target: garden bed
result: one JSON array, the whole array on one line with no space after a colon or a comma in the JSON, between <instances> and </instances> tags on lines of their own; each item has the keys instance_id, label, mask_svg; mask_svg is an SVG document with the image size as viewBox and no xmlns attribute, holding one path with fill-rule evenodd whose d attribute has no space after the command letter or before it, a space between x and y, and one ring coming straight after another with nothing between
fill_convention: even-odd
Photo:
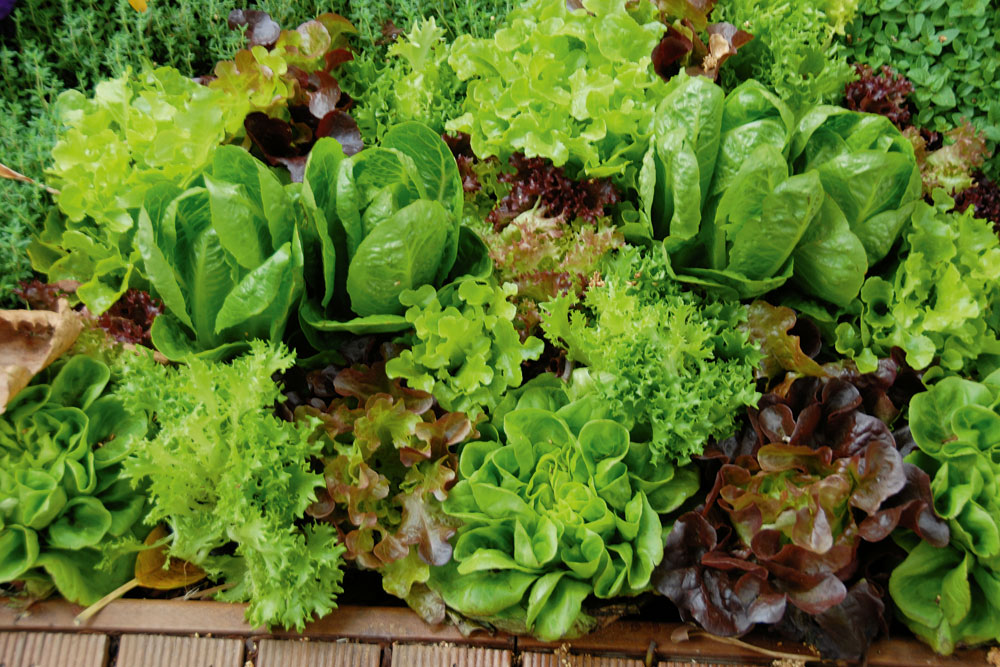
<instances>
[{"instance_id":1,"label":"garden bed","mask_svg":"<svg viewBox=\"0 0 1000 667\"><path fill-rule=\"evenodd\" d=\"M771 664L775 658L763 653L695 635L685 641L674 641L678 629L693 628L678 624L620 621L579 639L548 643L516 635L478 633L465 637L452 626L429 626L407 609L396 607L368 607L346 606L307 626L302 633L283 631L268 632L250 627L244 619L245 606L204 601L152 600L117 600L82 627L73 621L82 608L62 601L40 601L24 612L0 607L0 633L13 631L165 635L294 639L314 641L346 640L376 645L452 643L458 645L510 650L513 654L525 652L558 652L597 656L623 656L644 660L650 654L654 660L699 663ZM873 667L904 666L911 667L988 664L986 650L961 650L948 657L936 655L924 645L911 639L885 639L875 642L868 651L866 663ZM766 633L756 633L744 639L761 650L810 656L807 646L767 638Z\"/></svg>"},{"instance_id":2,"label":"garden bed","mask_svg":"<svg viewBox=\"0 0 1000 667\"><path fill-rule=\"evenodd\" d=\"M0 203L15 212L0 222L0 303L19 307L0 311L0 595L36 610L12 625L63 618L70 607L42 601L54 596L89 607L77 620L136 641L126 622L240 636L346 638L392 647L402 642L470 642L514 654L568 645L575 650L704 659L801 658L775 649L778 636L830 660L922 660L916 644L873 641L909 633L943 656L1000 642L1000 192L1000 100L1000 15L987 0L538 0L394 3L330 0L343 15L281 0L239 9L219 0L196 18L160 0L119 0L114 16L87 0L54 12L51 0L0 2L0 150L7 151L8 123L27 141L0 170ZM72 42L105 15L113 38L101 63L86 49L52 50L44 38ZM157 31L177 36L164 45L146 42ZM166 602L195 595L217 603ZM754 652L744 637L773 647Z\"/></svg>"}]
</instances>

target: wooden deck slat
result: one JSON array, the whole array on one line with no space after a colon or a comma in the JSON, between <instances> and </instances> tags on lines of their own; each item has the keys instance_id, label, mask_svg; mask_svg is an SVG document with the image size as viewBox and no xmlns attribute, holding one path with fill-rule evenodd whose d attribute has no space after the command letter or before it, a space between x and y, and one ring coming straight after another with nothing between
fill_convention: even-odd
<instances>
[{"instance_id":1,"label":"wooden deck slat","mask_svg":"<svg viewBox=\"0 0 1000 667\"><path fill-rule=\"evenodd\" d=\"M641 660L619 657L603 657L591 655L570 655L559 652L554 653L522 653L522 667L644 667Z\"/></svg>"},{"instance_id":2,"label":"wooden deck slat","mask_svg":"<svg viewBox=\"0 0 1000 667\"><path fill-rule=\"evenodd\" d=\"M245 606L204 601L156 600L125 599L113 602L83 627L75 626L72 619L82 610L79 606L56 600L35 603L27 613L0 604L0 632L101 633L120 634L164 633L178 635L207 634L242 637L296 639L306 636L315 641L347 640L371 644L437 644L442 642L528 652L553 653L565 643L573 654L612 655L643 659L651 643L655 644L655 657L668 664L719 663L769 664L771 660L760 653L695 634L687 641L675 643L671 640L677 624L630 621L620 621L584 637L557 643L546 643L527 637L514 637L501 633L493 635L477 633L465 638L454 626L428 626L408 609L344 606L322 619L307 625L304 633L250 627L244 620ZM957 650L952 656L937 656L925 645L913 639L882 639L874 643L867 656L869 667L885 667L903 665L907 667L952 666L987 663L987 648ZM772 650L808 655L806 647L782 641L764 631L745 636L744 641Z\"/></svg>"},{"instance_id":3,"label":"wooden deck slat","mask_svg":"<svg viewBox=\"0 0 1000 667\"><path fill-rule=\"evenodd\" d=\"M100 635L79 635L55 633L0 632L0 667L104 667L108 651L108 637Z\"/></svg>"},{"instance_id":4,"label":"wooden deck slat","mask_svg":"<svg viewBox=\"0 0 1000 667\"><path fill-rule=\"evenodd\" d=\"M320 642L264 639L259 642L256 667L379 667L381 652L380 647L373 645L342 642Z\"/></svg>"},{"instance_id":5,"label":"wooden deck slat","mask_svg":"<svg viewBox=\"0 0 1000 667\"><path fill-rule=\"evenodd\" d=\"M197 637L176 637L160 635L123 635L120 643L116 667L243 667L243 641L236 639L224 639Z\"/></svg>"},{"instance_id":6,"label":"wooden deck slat","mask_svg":"<svg viewBox=\"0 0 1000 667\"><path fill-rule=\"evenodd\" d=\"M512 652L508 650L491 649L480 647L463 647L443 644L429 645L409 645L393 644L391 667L512 667Z\"/></svg>"}]
</instances>

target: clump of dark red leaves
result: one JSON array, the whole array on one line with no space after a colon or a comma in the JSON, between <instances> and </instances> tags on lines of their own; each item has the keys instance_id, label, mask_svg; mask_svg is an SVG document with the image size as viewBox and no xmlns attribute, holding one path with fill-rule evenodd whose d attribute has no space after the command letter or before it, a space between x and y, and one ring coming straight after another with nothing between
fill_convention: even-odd
<instances>
[{"instance_id":1,"label":"clump of dark red leaves","mask_svg":"<svg viewBox=\"0 0 1000 667\"><path fill-rule=\"evenodd\" d=\"M538 205L544 210L546 216L564 221L571 221L577 218L593 223L607 215L606 208L619 203L619 194L609 180L597 178L574 180L566 176L563 168L554 166L547 158L527 158L521 153L514 153L508 162L514 171L510 173L504 172L497 177L499 181L510 185L510 192L496 204L488 219L498 231L519 215Z\"/></svg>"},{"instance_id":2,"label":"clump of dark red leaves","mask_svg":"<svg viewBox=\"0 0 1000 667\"><path fill-rule=\"evenodd\" d=\"M869 65L855 64L855 69L859 78L847 84L845 92L847 108L856 111L879 114L887 117L901 130L910 124L911 114L906 97L913 92L913 86L910 81L886 65L881 66L881 73L875 72Z\"/></svg>"},{"instance_id":3,"label":"clump of dark red leaves","mask_svg":"<svg viewBox=\"0 0 1000 667\"><path fill-rule=\"evenodd\" d=\"M681 516L667 539L664 560L653 577L657 590L673 600L685 621L695 621L711 633L728 636L745 634L757 623L773 624L791 639L811 641L827 658L859 659L884 621L885 592L858 557L871 545L895 548L888 536L897 528L906 528L937 547L949 543L948 527L934 513L929 478L922 470L901 460L910 441L907 428L892 432L890 426L912 394L922 388L918 377L897 358L881 360L877 372L861 376L852 364L823 366L829 377L807 377L792 373L763 396L738 435L707 448L701 464L715 481L703 507Z\"/></svg>"},{"instance_id":4,"label":"clump of dark red leaves","mask_svg":"<svg viewBox=\"0 0 1000 667\"><path fill-rule=\"evenodd\" d=\"M444 134L442 137L456 159L462 181L463 189L465 193L474 193L481 190L479 179L474 167L476 163L476 157L471 147L471 137L466 133L460 132L454 135Z\"/></svg>"},{"instance_id":5,"label":"clump of dark red leaves","mask_svg":"<svg viewBox=\"0 0 1000 667\"><path fill-rule=\"evenodd\" d=\"M21 281L18 288L14 288L15 295L19 298L30 308L34 310L48 310L55 311L60 298L64 298L68 294L58 284L46 284L37 279L33 279L29 281Z\"/></svg>"},{"instance_id":6,"label":"clump of dark red leaves","mask_svg":"<svg viewBox=\"0 0 1000 667\"><path fill-rule=\"evenodd\" d=\"M323 68L308 72L296 66L288 65L288 72L298 84L298 92L288 105L289 120L273 117L261 112L249 113L244 121L244 128L255 147L267 162L274 166L282 165L288 169L294 182L301 182L310 150L317 140L324 137L331 137L339 141L346 155L352 155L364 149L359 128L348 112L353 103L352 98L342 91L332 72L342 64L353 59L351 51L345 48L335 48L325 55ZM269 50L274 47L281 33L280 26L265 12L254 10L233 10L228 17L229 28L235 30L245 28L249 48L261 46ZM202 81L207 82L211 77L202 77Z\"/></svg>"},{"instance_id":7,"label":"clump of dark red leaves","mask_svg":"<svg viewBox=\"0 0 1000 667\"><path fill-rule=\"evenodd\" d=\"M95 320L95 326L103 330L112 338L121 343L146 346L152 348L150 331L155 317L164 311L161 301L140 290L130 288L104 313ZM14 292L30 308L36 310L57 310L59 300L68 297L71 292L75 291L76 282L64 282L49 284L34 279L29 281L22 281ZM90 318L89 311L78 305L77 310L86 317Z\"/></svg>"},{"instance_id":8,"label":"clump of dark red leaves","mask_svg":"<svg viewBox=\"0 0 1000 667\"><path fill-rule=\"evenodd\" d=\"M98 318L97 326L118 342L153 347L151 340L151 327L156 317L163 312L163 306L161 301L140 290L130 288L116 303Z\"/></svg>"},{"instance_id":9,"label":"clump of dark red leaves","mask_svg":"<svg viewBox=\"0 0 1000 667\"><path fill-rule=\"evenodd\" d=\"M955 196L956 210L963 213L970 205L974 207L975 216L988 220L993 223L995 232L1000 236L1000 187L982 172L977 172L974 176L974 185Z\"/></svg>"}]
</instances>

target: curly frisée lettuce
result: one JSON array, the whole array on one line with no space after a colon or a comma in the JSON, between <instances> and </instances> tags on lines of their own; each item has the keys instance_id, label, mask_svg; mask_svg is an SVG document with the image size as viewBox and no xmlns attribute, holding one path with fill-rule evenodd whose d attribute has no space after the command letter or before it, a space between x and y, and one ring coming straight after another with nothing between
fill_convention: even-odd
<instances>
[{"instance_id":1,"label":"curly fris\u00e9e lettuce","mask_svg":"<svg viewBox=\"0 0 1000 667\"><path fill-rule=\"evenodd\" d=\"M343 548L333 527L304 520L307 508L316 500L316 490L324 485L323 476L312 471L312 459L321 453L323 444L312 437L312 429L277 420L270 411L281 392L271 376L290 367L295 357L284 348L253 341L249 353L227 365L192 359L188 365L175 368L160 366L148 355L122 355L122 382L116 395L135 415L146 415L157 428L134 446L133 453L123 465L136 484L148 484L151 508L145 520L150 524L165 522L173 532L168 555L199 565L213 580L233 586L218 596L227 601L249 602L247 620L254 626L304 627L305 623L334 609L342 578Z\"/></svg>"},{"instance_id":2,"label":"curly fris\u00e9e lettuce","mask_svg":"<svg viewBox=\"0 0 1000 667\"><path fill-rule=\"evenodd\" d=\"M582 302L571 292L543 305L542 327L550 342L567 350L570 359L585 364L589 369L577 373L573 381L593 384L595 392L611 405L611 412L644 440L647 436L655 458L682 461L700 452L710 437L725 438L734 430L734 416L742 405L754 405L759 397L754 386L754 371L762 356L756 343L751 343L743 325L747 317L746 309L737 303L700 298L689 292L682 292L670 276L668 260L662 247L643 255L631 248L607 264L603 279L588 290Z\"/></svg>"}]
</instances>

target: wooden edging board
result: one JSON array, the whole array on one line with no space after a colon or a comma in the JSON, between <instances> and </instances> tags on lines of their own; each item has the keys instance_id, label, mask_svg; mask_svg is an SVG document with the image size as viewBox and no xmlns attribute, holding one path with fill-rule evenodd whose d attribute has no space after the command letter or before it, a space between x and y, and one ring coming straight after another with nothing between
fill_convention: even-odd
<instances>
[{"instance_id":1,"label":"wooden edging board","mask_svg":"<svg viewBox=\"0 0 1000 667\"><path fill-rule=\"evenodd\" d=\"M652 643L655 658L663 660L730 661L770 663L772 659L749 649L697 636L682 642L672 642L671 635L679 627L675 624L619 621L585 637L558 643L545 643L531 638L502 634L476 633L466 638L453 626L430 626L407 608L345 606L308 625L303 633L250 627L244 619L245 606L211 601L151 600L124 599L112 603L83 626L76 625L73 620L82 607L56 600L38 602L25 611L0 602L0 631L75 632L111 634L141 633L259 638L271 637L328 640L344 639L385 645L393 643L448 643L523 651L565 651L646 657ZM987 665L987 651L980 649L957 651L953 656L941 657L916 640L886 639L875 643L870 649L867 664L873 666L902 665L908 667L964 665ZM747 639L755 645L771 650L810 656L805 646L779 642L762 634Z\"/></svg>"}]
</instances>

